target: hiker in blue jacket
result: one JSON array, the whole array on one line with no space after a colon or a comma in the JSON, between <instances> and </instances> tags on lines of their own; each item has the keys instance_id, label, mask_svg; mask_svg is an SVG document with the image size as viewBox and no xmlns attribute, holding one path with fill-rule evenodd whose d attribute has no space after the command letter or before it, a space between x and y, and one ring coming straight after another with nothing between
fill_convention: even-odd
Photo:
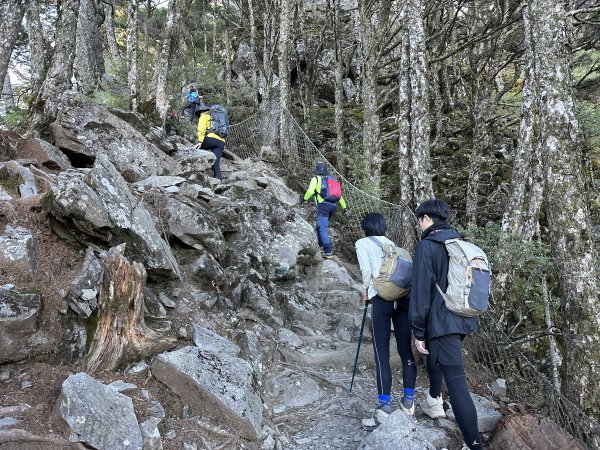
<instances>
[{"instance_id":1,"label":"hiker in blue jacket","mask_svg":"<svg viewBox=\"0 0 600 450\"><path fill-rule=\"evenodd\" d=\"M366 237L359 239L355 245L364 288L363 300L372 304L371 322L378 394L378 406L372 418L362 420L362 427L368 430L375 429L384 418L391 413L391 403L392 371L390 363L390 350L391 324L393 323L397 350L402 362L403 394L399 401L400 408L410 417L414 415L414 398L417 370L411 346L411 332L408 317L409 299L408 295L396 301L389 301L381 298L373 284L373 279L379 276L384 255L381 245L396 245L385 236L387 225L384 216L378 213L368 213L362 221L362 228Z\"/></svg>"},{"instance_id":2,"label":"hiker in blue jacket","mask_svg":"<svg viewBox=\"0 0 600 450\"><path fill-rule=\"evenodd\" d=\"M477 411L468 389L462 352L462 341L466 335L475 334L478 329L478 320L475 316L467 318L455 314L446 308L443 298L435 285L436 281L442 290L446 292L449 260L444 241L462 236L447 222L452 213L447 203L439 198L423 202L415 211L422 234L413 258L413 271L409 310L409 318L415 339L415 346L420 353L427 355L427 364L430 386L428 395L421 403L422 411L431 418L445 417L441 393L442 379L446 382L453 411L468 449L482 449L480 434L478 430Z\"/></svg>"}]
</instances>

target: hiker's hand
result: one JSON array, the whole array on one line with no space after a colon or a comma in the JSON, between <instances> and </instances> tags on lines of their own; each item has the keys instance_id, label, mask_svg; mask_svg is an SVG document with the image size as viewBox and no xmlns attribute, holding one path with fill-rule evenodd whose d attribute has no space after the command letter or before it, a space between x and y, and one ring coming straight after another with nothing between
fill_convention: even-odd
<instances>
[{"instance_id":1,"label":"hiker's hand","mask_svg":"<svg viewBox=\"0 0 600 450\"><path fill-rule=\"evenodd\" d=\"M196 149L200 149L200 148L202 144L200 141L199 143L198 143L193 147Z\"/></svg>"},{"instance_id":2,"label":"hiker's hand","mask_svg":"<svg viewBox=\"0 0 600 450\"><path fill-rule=\"evenodd\" d=\"M347 208L345 209L344 210L344 214L346 217L350 217L351 215L351 213L349 209Z\"/></svg>"},{"instance_id":3,"label":"hiker's hand","mask_svg":"<svg viewBox=\"0 0 600 450\"><path fill-rule=\"evenodd\" d=\"M300 206L303 206L305 202L304 195L302 194L300 194L300 198L299 202Z\"/></svg>"},{"instance_id":4,"label":"hiker's hand","mask_svg":"<svg viewBox=\"0 0 600 450\"><path fill-rule=\"evenodd\" d=\"M366 302L370 301L369 300L367 291L364 291L362 294L362 300Z\"/></svg>"},{"instance_id":5,"label":"hiker's hand","mask_svg":"<svg viewBox=\"0 0 600 450\"><path fill-rule=\"evenodd\" d=\"M415 346L418 352L426 355L429 354L429 353L425 346L425 341L417 340L415 340Z\"/></svg>"}]
</instances>

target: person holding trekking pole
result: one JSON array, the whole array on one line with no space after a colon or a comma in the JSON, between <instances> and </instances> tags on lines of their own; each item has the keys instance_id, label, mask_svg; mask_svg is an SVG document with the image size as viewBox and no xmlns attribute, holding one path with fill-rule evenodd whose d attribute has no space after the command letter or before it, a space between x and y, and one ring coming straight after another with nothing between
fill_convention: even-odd
<instances>
[{"instance_id":1,"label":"person holding trekking pole","mask_svg":"<svg viewBox=\"0 0 600 450\"><path fill-rule=\"evenodd\" d=\"M370 431L377 427L392 411L391 401L392 373L390 362L390 350L391 324L393 323L397 350L400 356L402 364L403 394L399 401L400 408L411 418L414 413L414 398L417 370L411 347L411 332L408 316L409 301L408 288L400 289L392 287L392 294L382 288L380 292L376 287L384 262L385 252L402 251L406 258L407 286L410 287L410 275L412 271L412 263L408 261L411 256L404 250L400 249L389 239L385 235L387 227L385 218L380 213L368 213L362 221L362 228L366 236L357 241L355 245L365 290L362 297L365 302L372 304L372 318L371 322L378 395L378 405L372 417L362 421L363 428Z\"/></svg>"}]
</instances>

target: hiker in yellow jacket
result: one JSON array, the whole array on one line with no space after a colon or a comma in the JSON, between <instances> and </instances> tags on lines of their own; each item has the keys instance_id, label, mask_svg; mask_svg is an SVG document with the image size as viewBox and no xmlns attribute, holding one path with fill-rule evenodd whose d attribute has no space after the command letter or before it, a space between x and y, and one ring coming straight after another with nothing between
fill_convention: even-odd
<instances>
[{"instance_id":1,"label":"hiker in yellow jacket","mask_svg":"<svg viewBox=\"0 0 600 450\"><path fill-rule=\"evenodd\" d=\"M215 162L212 167L215 178L222 180L220 165L220 160L224 151L225 139L215 133L209 132L208 131L211 127L211 116L209 112L210 108L206 105L201 105L196 108L195 115L199 118L197 132L198 143L195 148L199 148L212 151L215 154L216 158Z\"/></svg>"},{"instance_id":2,"label":"hiker in yellow jacket","mask_svg":"<svg viewBox=\"0 0 600 450\"><path fill-rule=\"evenodd\" d=\"M328 229L329 221L335 212L338 204L346 211L347 206L345 201L341 195L341 187L338 181L333 177L329 177L327 167L325 163L317 163L315 169L316 176L311 179L308 189L302 198L301 203L307 201L314 196L317 208L316 228L319 246L322 248L323 256L328 259L333 258L332 244L328 235ZM326 186L322 185L325 178Z\"/></svg>"}]
</instances>

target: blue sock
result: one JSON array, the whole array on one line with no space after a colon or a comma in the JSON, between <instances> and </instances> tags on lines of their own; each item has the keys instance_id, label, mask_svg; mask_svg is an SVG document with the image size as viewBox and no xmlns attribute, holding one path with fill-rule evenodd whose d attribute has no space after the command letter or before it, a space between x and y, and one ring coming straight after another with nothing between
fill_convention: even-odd
<instances>
[{"instance_id":1,"label":"blue sock","mask_svg":"<svg viewBox=\"0 0 600 450\"><path fill-rule=\"evenodd\" d=\"M378 395L379 404L382 405L386 405L384 404L390 405L391 403L391 395L387 395L382 394Z\"/></svg>"},{"instance_id":2,"label":"blue sock","mask_svg":"<svg viewBox=\"0 0 600 450\"><path fill-rule=\"evenodd\" d=\"M408 388L404 388L403 391L404 396L407 400L411 401L414 399L414 395L415 389Z\"/></svg>"}]
</instances>

